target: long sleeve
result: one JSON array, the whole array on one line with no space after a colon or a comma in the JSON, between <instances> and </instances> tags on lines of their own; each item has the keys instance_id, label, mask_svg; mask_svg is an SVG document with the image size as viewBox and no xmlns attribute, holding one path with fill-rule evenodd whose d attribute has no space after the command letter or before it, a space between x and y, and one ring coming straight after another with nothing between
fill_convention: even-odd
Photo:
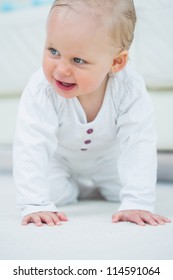
<instances>
[{"instance_id":1,"label":"long sleeve","mask_svg":"<svg viewBox=\"0 0 173 280\"><path fill-rule=\"evenodd\" d=\"M56 111L54 107L52 95L49 88L46 89L42 82L37 83L38 73L31 81L24 91L20 101L13 147L13 174L16 187L17 202L17 206L20 210L22 216L35 212L42 211L57 211L56 207L49 199L49 187L46 182L50 161L57 147L58 119Z\"/></svg>"},{"instance_id":2,"label":"long sleeve","mask_svg":"<svg viewBox=\"0 0 173 280\"><path fill-rule=\"evenodd\" d=\"M157 140L154 122L155 122L154 117L153 109L150 97L146 89L142 78L139 76L132 75L123 91L124 93L119 110L119 115L117 123L118 130L117 136L120 149L120 154L118 162L118 168L120 179L122 184L122 188L120 195L121 204L118 210L138 209L152 211L154 210L155 195L156 177L157 163L156 142Z\"/></svg>"}]
</instances>

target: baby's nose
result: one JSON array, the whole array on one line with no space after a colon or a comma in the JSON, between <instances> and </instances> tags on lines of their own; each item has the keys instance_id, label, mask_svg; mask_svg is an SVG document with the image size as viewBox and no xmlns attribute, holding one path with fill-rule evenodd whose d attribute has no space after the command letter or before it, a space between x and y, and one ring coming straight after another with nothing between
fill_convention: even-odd
<instances>
[{"instance_id":1,"label":"baby's nose","mask_svg":"<svg viewBox=\"0 0 173 280\"><path fill-rule=\"evenodd\" d=\"M71 69L69 63L68 63L63 60L59 61L58 61L57 65L56 70L59 76L70 76L71 74Z\"/></svg>"}]
</instances>

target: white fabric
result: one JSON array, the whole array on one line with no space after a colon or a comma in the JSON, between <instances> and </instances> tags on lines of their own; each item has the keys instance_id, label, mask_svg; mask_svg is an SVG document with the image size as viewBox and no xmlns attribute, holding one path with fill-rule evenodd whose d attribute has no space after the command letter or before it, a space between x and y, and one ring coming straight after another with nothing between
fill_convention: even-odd
<instances>
[{"instance_id":1,"label":"white fabric","mask_svg":"<svg viewBox=\"0 0 173 280\"><path fill-rule=\"evenodd\" d=\"M17 188L17 205L20 209L22 216L32 212L43 211L58 211L53 201L61 204L75 201L79 194L77 181L82 180L82 185L87 187L89 179L91 186L99 187L102 194L106 199L116 200L121 186L120 196L121 204L119 210L128 209L142 209L153 211L155 196L156 168L156 138L154 126L153 111L150 98L145 88L143 80L137 73L127 67L120 74L110 75L103 103L99 113L93 122L87 123L85 114L77 98L67 99L60 97L46 80L41 69L32 77L24 92L20 101L14 146L14 177ZM51 200L51 192L59 194Z\"/></svg>"}]
</instances>

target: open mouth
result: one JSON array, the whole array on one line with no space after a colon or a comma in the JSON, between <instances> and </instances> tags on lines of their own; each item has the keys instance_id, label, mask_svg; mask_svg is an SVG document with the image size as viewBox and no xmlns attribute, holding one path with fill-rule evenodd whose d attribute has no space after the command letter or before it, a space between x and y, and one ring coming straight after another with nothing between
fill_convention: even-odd
<instances>
[{"instance_id":1,"label":"open mouth","mask_svg":"<svg viewBox=\"0 0 173 280\"><path fill-rule=\"evenodd\" d=\"M68 83L57 80L56 79L56 83L59 88L65 90L71 90L77 85L74 83Z\"/></svg>"}]
</instances>

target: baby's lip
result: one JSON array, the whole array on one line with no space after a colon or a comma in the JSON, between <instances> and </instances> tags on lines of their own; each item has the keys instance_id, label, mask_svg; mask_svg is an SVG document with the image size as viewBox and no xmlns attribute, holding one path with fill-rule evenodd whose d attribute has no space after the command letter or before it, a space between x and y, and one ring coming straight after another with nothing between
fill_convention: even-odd
<instances>
[{"instance_id":1,"label":"baby's lip","mask_svg":"<svg viewBox=\"0 0 173 280\"><path fill-rule=\"evenodd\" d=\"M76 83L71 83L58 80L56 80L56 83L58 87L64 90L69 90L73 89L76 85Z\"/></svg>"},{"instance_id":2,"label":"baby's lip","mask_svg":"<svg viewBox=\"0 0 173 280\"><path fill-rule=\"evenodd\" d=\"M69 81L62 80L56 79L55 78L56 82L60 82L59 83L67 86L70 85L68 86L72 85L76 84L76 83Z\"/></svg>"},{"instance_id":3,"label":"baby's lip","mask_svg":"<svg viewBox=\"0 0 173 280\"><path fill-rule=\"evenodd\" d=\"M64 82L62 81L58 81L59 83L63 85L68 87L69 86L75 85L75 83Z\"/></svg>"}]
</instances>

